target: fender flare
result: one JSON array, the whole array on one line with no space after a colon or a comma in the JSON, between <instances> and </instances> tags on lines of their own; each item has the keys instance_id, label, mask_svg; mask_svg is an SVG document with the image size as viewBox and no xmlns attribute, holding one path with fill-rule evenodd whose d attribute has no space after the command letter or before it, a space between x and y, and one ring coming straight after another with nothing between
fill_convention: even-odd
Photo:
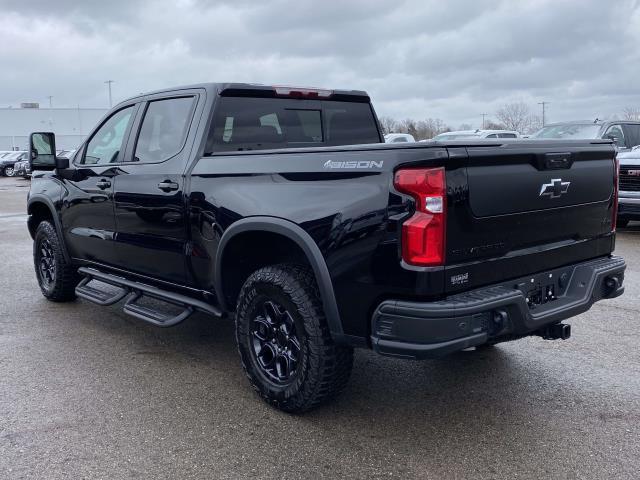
<instances>
[{"instance_id":1,"label":"fender flare","mask_svg":"<svg viewBox=\"0 0 640 480\"><path fill-rule=\"evenodd\" d=\"M228 306L222 290L223 281L222 260L226 245L238 234L250 231L261 231L274 233L282 235L293 241L301 248L313 270L319 289L324 311L332 338L338 343L342 343L344 335L330 274L324 258L318 246L309 234L298 225L292 222L278 217L258 216L241 219L235 222L225 230L220 240L216 254L214 277L215 288L219 303L225 311L231 311Z\"/></svg>"},{"instance_id":2,"label":"fender flare","mask_svg":"<svg viewBox=\"0 0 640 480\"><path fill-rule=\"evenodd\" d=\"M55 206L52 200L47 196L39 194L35 194L30 196L27 203L27 210L30 217L31 215L30 210L33 204L38 203L45 204L49 210L53 219L54 226L58 234L58 237L62 247L64 257L67 262L71 262L71 258L67 249L61 222Z\"/></svg>"}]
</instances>

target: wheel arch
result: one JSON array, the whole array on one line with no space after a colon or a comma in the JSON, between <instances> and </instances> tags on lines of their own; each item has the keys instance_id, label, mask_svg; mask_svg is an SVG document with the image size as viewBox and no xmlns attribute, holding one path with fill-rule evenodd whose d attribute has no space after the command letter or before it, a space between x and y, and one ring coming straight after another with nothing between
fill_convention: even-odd
<instances>
[{"instance_id":1,"label":"wheel arch","mask_svg":"<svg viewBox=\"0 0 640 480\"><path fill-rule=\"evenodd\" d=\"M238 221L229 226L222 235L217 251L214 273L214 283L218 300L225 311L234 311L234 306L230 306L224 288L225 274L224 270L225 254L229 252L229 247L234 239L239 235L250 232L267 232L285 237L296 245L304 255L314 274L319 290L326 318L332 337L336 342L340 342L344 339L344 335L330 274L324 258L318 246L309 234L298 225L290 221L276 217L249 217Z\"/></svg>"},{"instance_id":2,"label":"wheel arch","mask_svg":"<svg viewBox=\"0 0 640 480\"><path fill-rule=\"evenodd\" d=\"M35 238L35 233L39 224L44 220L51 220L61 242L64 257L66 261L71 261L70 257L67 250L65 240L63 234L62 225L54 204L51 199L43 195L31 195L28 201L27 212L29 216L28 221L28 229L32 239Z\"/></svg>"}]
</instances>

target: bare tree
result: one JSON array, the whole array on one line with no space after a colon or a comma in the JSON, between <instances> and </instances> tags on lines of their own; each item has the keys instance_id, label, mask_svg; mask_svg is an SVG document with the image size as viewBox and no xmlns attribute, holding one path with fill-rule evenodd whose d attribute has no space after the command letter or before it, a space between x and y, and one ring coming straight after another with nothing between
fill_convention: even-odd
<instances>
[{"instance_id":1,"label":"bare tree","mask_svg":"<svg viewBox=\"0 0 640 480\"><path fill-rule=\"evenodd\" d=\"M411 135L415 138L417 138L418 134L416 126L416 120L408 118L399 122L399 126L398 130L402 133L407 133Z\"/></svg>"},{"instance_id":2,"label":"bare tree","mask_svg":"<svg viewBox=\"0 0 640 480\"><path fill-rule=\"evenodd\" d=\"M429 139L441 133L451 130L442 119L438 119L430 118L418 121L410 118L401 121L397 121L390 117L384 116L379 118L380 123L383 130L384 134L393 133L407 133L412 135L416 140Z\"/></svg>"},{"instance_id":3,"label":"bare tree","mask_svg":"<svg viewBox=\"0 0 640 480\"><path fill-rule=\"evenodd\" d=\"M472 125L467 123L464 123L460 125L458 129L461 130L471 130L473 129Z\"/></svg>"},{"instance_id":4,"label":"bare tree","mask_svg":"<svg viewBox=\"0 0 640 480\"><path fill-rule=\"evenodd\" d=\"M508 129L505 124L495 122L491 119L487 119L485 122L485 129L490 130L506 130Z\"/></svg>"},{"instance_id":5,"label":"bare tree","mask_svg":"<svg viewBox=\"0 0 640 480\"><path fill-rule=\"evenodd\" d=\"M638 107L624 107L622 115L623 115L623 119L628 120L636 121L640 121L640 108Z\"/></svg>"},{"instance_id":6,"label":"bare tree","mask_svg":"<svg viewBox=\"0 0 640 480\"><path fill-rule=\"evenodd\" d=\"M398 122L392 118L387 116L379 117L380 124L383 131L383 134L387 134L396 132L398 128Z\"/></svg>"},{"instance_id":7,"label":"bare tree","mask_svg":"<svg viewBox=\"0 0 640 480\"><path fill-rule=\"evenodd\" d=\"M497 118L508 130L512 130L520 132L528 132L532 126L533 116L529 107L525 102L516 102L503 105L496 113Z\"/></svg>"}]
</instances>

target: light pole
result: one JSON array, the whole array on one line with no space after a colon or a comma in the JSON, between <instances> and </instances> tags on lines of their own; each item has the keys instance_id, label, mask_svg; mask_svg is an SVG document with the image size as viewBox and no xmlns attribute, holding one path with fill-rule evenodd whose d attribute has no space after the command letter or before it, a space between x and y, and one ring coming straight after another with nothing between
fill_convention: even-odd
<instances>
[{"instance_id":1,"label":"light pole","mask_svg":"<svg viewBox=\"0 0 640 480\"><path fill-rule=\"evenodd\" d=\"M52 100L53 96L48 96L49 102L49 108L52 109Z\"/></svg>"},{"instance_id":2,"label":"light pole","mask_svg":"<svg viewBox=\"0 0 640 480\"><path fill-rule=\"evenodd\" d=\"M489 114L485 113L480 114L482 115L482 128L484 131L485 127L485 117Z\"/></svg>"},{"instance_id":3,"label":"light pole","mask_svg":"<svg viewBox=\"0 0 640 480\"><path fill-rule=\"evenodd\" d=\"M115 82L112 80L108 80L104 82L104 83L108 84L109 100L109 106L111 109L112 105L112 93L111 84Z\"/></svg>"},{"instance_id":4,"label":"light pole","mask_svg":"<svg viewBox=\"0 0 640 480\"><path fill-rule=\"evenodd\" d=\"M545 124L546 106L547 104L548 106L549 102L542 101L537 103L542 106L542 125L544 128Z\"/></svg>"}]
</instances>

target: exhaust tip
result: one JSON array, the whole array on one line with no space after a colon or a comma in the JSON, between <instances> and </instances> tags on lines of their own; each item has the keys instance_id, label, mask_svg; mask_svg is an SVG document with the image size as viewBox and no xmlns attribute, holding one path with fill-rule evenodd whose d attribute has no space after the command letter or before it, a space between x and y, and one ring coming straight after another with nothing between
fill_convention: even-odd
<instances>
[{"instance_id":1,"label":"exhaust tip","mask_svg":"<svg viewBox=\"0 0 640 480\"><path fill-rule=\"evenodd\" d=\"M608 276L604 281L605 286L608 291L611 292L618 290L620 288L621 284L619 277L615 276Z\"/></svg>"}]
</instances>

